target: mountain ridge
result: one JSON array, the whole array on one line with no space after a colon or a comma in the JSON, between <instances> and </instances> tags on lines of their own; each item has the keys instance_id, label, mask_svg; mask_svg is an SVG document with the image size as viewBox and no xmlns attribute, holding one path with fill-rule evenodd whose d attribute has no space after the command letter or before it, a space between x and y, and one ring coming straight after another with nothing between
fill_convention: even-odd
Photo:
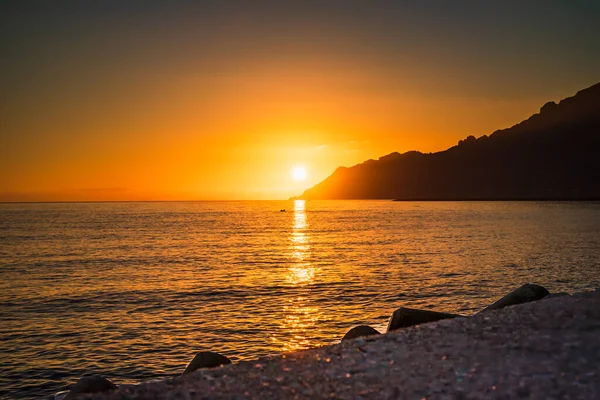
<instances>
[{"instance_id":1,"label":"mountain ridge","mask_svg":"<svg viewBox=\"0 0 600 400\"><path fill-rule=\"evenodd\" d=\"M424 200L600 200L600 82L558 102L550 101L543 105L539 112L509 128L497 130L490 134L477 137L469 136L448 149L433 153L410 151L403 153L394 152L374 160L369 160L351 167L338 167L333 174L296 198L305 199L379 199Z\"/></svg>"}]
</instances>

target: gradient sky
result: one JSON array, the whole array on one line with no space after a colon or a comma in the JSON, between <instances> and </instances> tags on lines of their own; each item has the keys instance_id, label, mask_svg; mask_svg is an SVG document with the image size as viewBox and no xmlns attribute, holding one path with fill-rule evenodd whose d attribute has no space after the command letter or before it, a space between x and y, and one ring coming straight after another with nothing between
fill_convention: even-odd
<instances>
[{"instance_id":1,"label":"gradient sky","mask_svg":"<svg viewBox=\"0 0 600 400\"><path fill-rule=\"evenodd\" d=\"M600 3L596 1L204 1L4 1L0 2L0 201L227 199L282 199L299 193L328 176L340 165L348 166L395 151L419 150L425 152L443 150L470 134L478 136L512 125L535 113L546 101L558 100L600 81ZM305 165L309 175L307 181L293 182L288 171L296 164Z\"/></svg>"}]
</instances>

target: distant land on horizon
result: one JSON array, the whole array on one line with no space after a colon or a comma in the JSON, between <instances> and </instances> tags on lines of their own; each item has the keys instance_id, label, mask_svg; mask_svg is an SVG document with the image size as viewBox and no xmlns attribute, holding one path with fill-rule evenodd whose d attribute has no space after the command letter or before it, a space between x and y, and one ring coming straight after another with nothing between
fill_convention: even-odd
<instances>
[{"instance_id":1,"label":"distant land on horizon","mask_svg":"<svg viewBox=\"0 0 600 400\"><path fill-rule=\"evenodd\" d=\"M479 137L469 136L454 146L444 151L426 154L416 151L411 151L401 154L397 152L350 167L340 167L322 182L305 191L298 199L385 199L408 200L600 200L600 82L558 103L548 102L541 108L539 113L512 127Z\"/></svg>"}]
</instances>

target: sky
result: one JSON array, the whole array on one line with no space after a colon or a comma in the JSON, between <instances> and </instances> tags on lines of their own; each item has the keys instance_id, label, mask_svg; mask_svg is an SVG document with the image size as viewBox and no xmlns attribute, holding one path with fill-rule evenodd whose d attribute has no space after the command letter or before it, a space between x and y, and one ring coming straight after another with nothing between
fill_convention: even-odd
<instances>
[{"instance_id":1,"label":"sky","mask_svg":"<svg viewBox=\"0 0 600 400\"><path fill-rule=\"evenodd\" d=\"M336 1L59 1L3 0L0 9L0 201L72 201L284 199L298 194L329 176L338 166L349 166L397 151L435 152L446 149L469 135L479 136L511 126L532 115L547 101L563 99L600 81L600 2L591 1ZM293 180L301 169L307 174L305 180Z\"/></svg>"}]
</instances>

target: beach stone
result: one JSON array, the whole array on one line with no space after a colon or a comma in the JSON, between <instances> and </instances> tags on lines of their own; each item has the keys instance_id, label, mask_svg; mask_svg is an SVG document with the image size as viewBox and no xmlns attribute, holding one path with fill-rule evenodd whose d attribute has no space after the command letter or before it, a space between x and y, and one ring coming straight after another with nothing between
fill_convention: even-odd
<instances>
[{"instance_id":1,"label":"beach stone","mask_svg":"<svg viewBox=\"0 0 600 400\"><path fill-rule=\"evenodd\" d=\"M579 299L581 298L585 298L592 297L596 296L598 292L596 291L585 291L581 292L573 293L571 297Z\"/></svg>"},{"instance_id":2,"label":"beach stone","mask_svg":"<svg viewBox=\"0 0 600 400\"><path fill-rule=\"evenodd\" d=\"M69 400L74 398L78 395L88 393L95 393L107 391L116 389L117 386L104 377L97 375L91 375L80 378L79 380L71 389L68 394L64 398L64 400Z\"/></svg>"},{"instance_id":3,"label":"beach stone","mask_svg":"<svg viewBox=\"0 0 600 400\"><path fill-rule=\"evenodd\" d=\"M565 292L560 292L558 293L552 293L544 297L543 300L551 299L554 298L563 297L567 296L570 297L570 294Z\"/></svg>"},{"instance_id":4,"label":"beach stone","mask_svg":"<svg viewBox=\"0 0 600 400\"><path fill-rule=\"evenodd\" d=\"M218 353L209 351L197 353L191 362L186 367L182 374L187 374L202 368L213 368L232 363L230 359L225 356Z\"/></svg>"},{"instance_id":5,"label":"beach stone","mask_svg":"<svg viewBox=\"0 0 600 400\"><path fill-rule=\"evenodd\" d=\"M540 300L550 294L547 289L539 285L527 283L516 289L484 309L479 313L493 310L497 310L509 306Z\"/></svg>"},{"instance_id":6,"label":"beach stone","mask_svg":"<svg viewBox=\"0 0 600 400\"><path fill-rule=\"evenodd\" d=\"M433 322L445 319L460 317L462 315L431 311L427 310L413 309L405 307L401 307L394 311L390 319L387 328L387 333L395 330L425 323Z\"/></svg>"},{"instance_id":7,"label":"beach stone","mask_svg":"<svg viewBox=\"0 0 600 400\"><path fill-rule=\"evenodd\" d=\"M345 334L341 340L342 342L347 340L373 335L379 335L380 333L375 329L367 325L359 325L352 328Z\"/></svg>"}]
</instances>

